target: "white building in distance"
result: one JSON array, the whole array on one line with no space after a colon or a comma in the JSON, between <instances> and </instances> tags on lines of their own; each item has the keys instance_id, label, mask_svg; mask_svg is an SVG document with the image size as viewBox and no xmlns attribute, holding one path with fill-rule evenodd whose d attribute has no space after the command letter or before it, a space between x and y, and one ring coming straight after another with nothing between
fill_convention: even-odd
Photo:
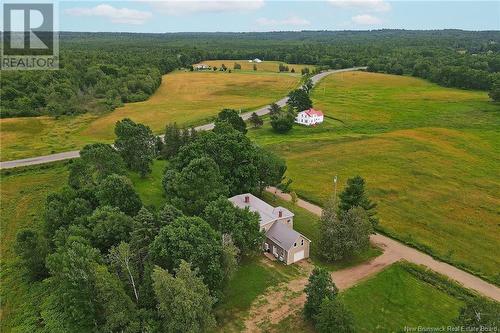
<instances>
[{"instance_id":1,"label":"white building in distance","mask_svg":"<svg viewBox=\"0 0 500 333\"><path fill-rule=\"evenodd\" d=\"M307 126L314 126L314 125L322 123L324 119L324 116L322 112L313 108L310 108L310 109L299 112L295 120L296 123L301 124Z\"/></svg>"}]
</instances>

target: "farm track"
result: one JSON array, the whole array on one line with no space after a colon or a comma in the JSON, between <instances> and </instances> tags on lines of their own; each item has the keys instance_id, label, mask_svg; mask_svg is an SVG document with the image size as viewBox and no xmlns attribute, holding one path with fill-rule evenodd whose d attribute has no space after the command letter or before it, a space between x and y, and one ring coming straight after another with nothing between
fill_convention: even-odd
<instances>
[{"instance_id":1,"label":"farm track","mask_svg":"<svg viewBox=\"0 0 500 333\"><path fill-rule=\"evenodd\" d=\"M79 150L70 151L41 156L22 159L0 162L0 169L7 169L26 166L43 164L48 163L65 160L77 158L79 157ZM361 70L366 69L366 67L354 67L350 68L337 70L331 70L319 73L311 77L314 85L318 83L323 78L331 74L350 71ZM267 114L269 106L264 106L262 108L242 114L241 117L245 120L249 119L252 113L254 112L261 116ZM213 129L215 123L209 123L194 128L199 131L204 131ZM285 97L275 102L280 106L284 106L289 98Z\"/></svg>"}]
</instances>

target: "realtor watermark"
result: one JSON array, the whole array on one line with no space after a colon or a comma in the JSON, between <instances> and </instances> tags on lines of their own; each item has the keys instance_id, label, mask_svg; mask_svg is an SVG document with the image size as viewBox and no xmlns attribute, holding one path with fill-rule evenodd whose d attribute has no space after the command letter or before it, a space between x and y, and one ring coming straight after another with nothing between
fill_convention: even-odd
<instances>
[{"instance_id":1,"label":"realtor watermark","mask_svg":"<svg viewBox=\"0 0 500 333\"><path fill-rule=\"evenodd\" d=\"M480 325L478 326L437 326L433 327L427 326L405 326L403 330L405 332L498 332L498 328L495 326L484 326Z\"/></svg>"},{"instance_id":2,"label":"realtor watermark","mask_svg":"<svg viewBox=\"0 0 500 333\"><path fill-rule=\"evenodd\" d=\"M54 3L41 3L39 2L27 3L22 2L10 3L2 3L3 19L1 62L1 70L54 70L59 68L59 40L58 38L56 10Z\"/></svg>"}]
</instances>

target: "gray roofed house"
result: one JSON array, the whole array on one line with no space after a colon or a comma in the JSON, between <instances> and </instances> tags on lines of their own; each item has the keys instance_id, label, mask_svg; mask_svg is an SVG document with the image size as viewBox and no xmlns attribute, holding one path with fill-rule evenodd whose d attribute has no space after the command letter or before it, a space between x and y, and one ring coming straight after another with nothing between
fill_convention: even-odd
<instances>
[{"instance_id":1,"label":"gray roofed house","mask_svg":"<svg viewBox=\"0 0 500 333\"><path fill-rule=\"evenodd\" d=\"M260 228L265 232L266 236L263 246L263 250L273 254L277 259L286 263L290 264L309 257L310 240L293 229L293 213L284 207L274 207L250 193L233 196L229 199L235 206L244 209L246 208L253 212L257 212L260 217Z\"/></svg>"}]
</instances>

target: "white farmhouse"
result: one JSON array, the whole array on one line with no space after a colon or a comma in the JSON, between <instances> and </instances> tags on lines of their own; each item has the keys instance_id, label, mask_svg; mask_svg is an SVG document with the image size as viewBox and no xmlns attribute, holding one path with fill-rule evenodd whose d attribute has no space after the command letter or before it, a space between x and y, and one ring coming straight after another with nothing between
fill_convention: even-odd
<instances>
[{"instance_id":1,"label":"white farmhouse","mask_svg":"<svg viewBox=\"0 0 500 333\"><path fill-rule=\"evenodd\" d=\"M322 112L321 111L310 108L310 109L299 112L295 120L296 123L308 126L312 126L323 122L324 118L324 116Z\"/></svg>"},{"instance_id":2,"label":"white farmhouse","mask_svg":"<svg viewBox=\"0 0 500 333\"><path fill-rule=\"evenodd\" d=\"M254 63L260 63L263 61L261 59L257 58L256 58L252 60L247 61L251 63L253 62Z\"/></svg>"}]
</instances>

